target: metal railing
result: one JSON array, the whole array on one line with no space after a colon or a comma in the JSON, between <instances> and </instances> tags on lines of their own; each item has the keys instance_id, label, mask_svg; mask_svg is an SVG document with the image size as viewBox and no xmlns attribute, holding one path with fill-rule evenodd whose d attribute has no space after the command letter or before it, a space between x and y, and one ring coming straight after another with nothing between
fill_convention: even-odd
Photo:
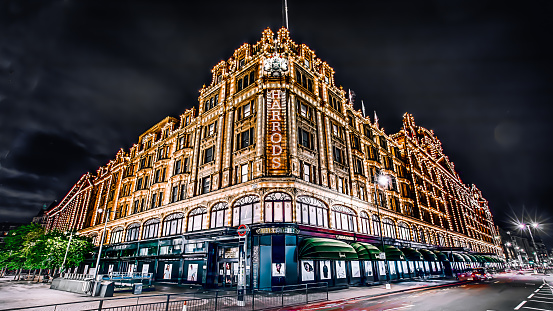
<instances>
[{"instance_id":1,"label":"metal railing","mask_svg":"<svg viewBox=\"0 0 553 311\"><path fill-rule=\"evenodd\" d=\"M152 295L92 300L81 302L54 304L34 307L12 308L8 310L43 311L71 311L75 310L98 311L171 311L182 311L185 304L187 311L204 311L263 310L328 300L328 282L296 285L282 286L247 291L245 295L240 297L233 291L206 291L194 293L172 294Z\"/></svg>"}]
</instances>

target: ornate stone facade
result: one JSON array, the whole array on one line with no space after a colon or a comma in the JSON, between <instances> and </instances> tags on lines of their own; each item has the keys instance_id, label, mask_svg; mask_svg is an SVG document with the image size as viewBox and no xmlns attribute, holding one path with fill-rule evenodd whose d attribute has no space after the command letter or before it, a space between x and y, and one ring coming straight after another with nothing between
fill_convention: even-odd
<instances>
[{"instance_id":1,"label":"ornate stone facade","mask_svg":"<svg viewBox=\"0 0 553 311\"><path fill-rule=\"evenodd\" d=\"M131 241L143 239L146 220L158 219L160 223L148 237L164 237L166 217L179 213L183 214L181 231L172 234L202 233L219 228L236 228L240 223L261 224L289 223L346 236L374 238L379 236L378 222L381 218L387 243L399 245L462 248L476 252L502 254L488 203L474 185L464 185L433 132L416 125L411 114L404 114L402 131L390 135L385 133L375 121L355 110L343 89L335 85L333 69L306 46L292 41L287 30L282 28L276 35L267 28L258 43L241 45L229 60L222 61L213 68L211 84L200 89L199 107L186 110L179 118L167 117L140 136L137 143L128 151L120 150L112 161L97 170L96 175L86 173L56 207L48 211L48 229L77 229L81 234L99 236L108 215L106 244L125 243L126 233L114 239L111 232L126 232L131 224L138 224L142 227ZM246 197L252 199L251 211L237 210L236 202ZM384 187L374 187L376 175L385 175L389 179ZM312 210L302 210L301 198L313 198ZM268 201L267 197L275 192L290 198ZM220 206L228 206L222 213L212 209Z\"/></svg>"}]
</instances>

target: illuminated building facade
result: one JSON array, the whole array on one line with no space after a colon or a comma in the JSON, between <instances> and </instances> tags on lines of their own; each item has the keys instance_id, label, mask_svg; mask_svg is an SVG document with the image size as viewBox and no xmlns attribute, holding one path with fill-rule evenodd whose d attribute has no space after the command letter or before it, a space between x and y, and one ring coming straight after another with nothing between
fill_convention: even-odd
<instances>
[{"instance_id":1,"label":"illuminated building facade","mask_svg":"<svg viewBox=\"0 0 553 311\"><path fill-rule=\"evenodd\" d=\"M238 270L238 226L245 224L250 228L245 266L247 285L255 288L314 281L329 281L333 285L381 282L385 263L379 255L380 231L384 237L388 268L392 279L412 276L418 267L433 273L443 273L446 252L462 251L503 255L487 202L476 187L463 184L432 132L416 125L411 115L404 114L403 130L391 135L384 133L378 124L354 109L344 90L335 84L333 69L306 46L292 41L284 27L275 34L267 28L258 43L241 45L229 60L218 63L212 70L212 82L201 89L198 108L187 109L179 118L167 117L144 133L128 152L120 150L112 161L97 170L96 175L84 174L59 205L48 211L48 228L75 229L81 234L95 237L94 242L99 246L106 215L108 219L101 271L133 271L153 273L157 280L203 284L207 287L236 285ZM375 186L376 175L388 176L386 185ZM427 255L422 249L436 251Z\"/></svg>"}]
</instances>

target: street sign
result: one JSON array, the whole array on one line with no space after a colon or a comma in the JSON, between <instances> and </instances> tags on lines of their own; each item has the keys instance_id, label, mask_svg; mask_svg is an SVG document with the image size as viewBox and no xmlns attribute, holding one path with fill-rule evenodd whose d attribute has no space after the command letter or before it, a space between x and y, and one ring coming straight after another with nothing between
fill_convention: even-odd
<instances>
[{"instance_id":1,"label":"street sign","mask_svg":"<svg viewBox=\"0 0 553 311\"><path fill-rule=\"evenodd\" d=\"M246 236L246 235L249 230L248 226L244 224L243 224L238 227L237 232L240 237L242 237Z\"/></svg>"}]
</instances>

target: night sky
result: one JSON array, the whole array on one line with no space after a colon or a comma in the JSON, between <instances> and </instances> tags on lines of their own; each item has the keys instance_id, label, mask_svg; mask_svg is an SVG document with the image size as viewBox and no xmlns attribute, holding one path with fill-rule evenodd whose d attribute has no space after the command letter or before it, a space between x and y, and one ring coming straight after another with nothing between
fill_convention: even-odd
<instances>
[{"instance_id":1,"label":"night sky","mask_svg":"<svg viewBox=\"0 0 553 311\"><path fill-rule=\"evenodd\" d=\"M158 1L76 1L14 0L0 2L0 221L29 221L43 205L62 198L83 174L107 163L121 147L127 151L143 132L166 116L178 116L186 109L197 105L198 90L211 80L211 68L221 60L227 60L243 42L256 43L267 26L275 32L282 26L282 1L182 1L178 3ZM418 125L434 130L464 183L477 185L488 200L496 222L512 230L511 219L537 220L545 224L543 238L553 247L553 238L546 233L553 228L551 204L551 143L553 99L552 1L305 1L289 0L289 23L292 40L306 44L335 69L337 84L357 93L356 107L363 99L368 112L375 110L388 135L400 130L403 112L412 112Z\"/></svg>"}]
</instances>

